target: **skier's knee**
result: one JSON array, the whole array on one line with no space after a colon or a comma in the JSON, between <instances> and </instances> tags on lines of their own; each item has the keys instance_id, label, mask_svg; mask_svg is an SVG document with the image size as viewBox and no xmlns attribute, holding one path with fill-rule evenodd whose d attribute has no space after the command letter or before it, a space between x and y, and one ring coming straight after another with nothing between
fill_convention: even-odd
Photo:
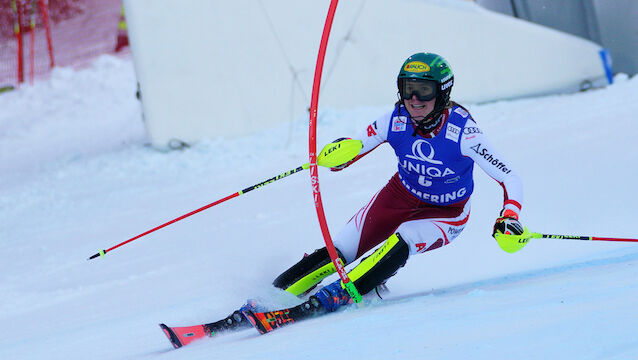
<instances>
[{"instance_id":1,"label":"skier's knee","mask_svg":"<svg viewBox=\"0 0 638 360\"><path fill-rule=\"evenodd\" d=\"M307 292L326 277L336 272L335 267L330 257L327 249L325 247L315 250L312 254L304 256L301 260L278 276L273 283L275 287L279 288L298 296ZM342 254L337 250L338 254L343 264L345 260Z\"/></svg>"},{"instance_id":2,"label":"skier's knee","mask_svg":"<svg viewBox=\"0 0 638 360\"><path fill-rule=\"evenodd\" d=\"M418 254L437 249L448 244L452 241L463 231L464 225L454 225L443 222L436 223L428 218L422 220L410 221L399 226L397 232L401 234L408 245L410 251L410 255Z\"/></svg>"}]
</instances>

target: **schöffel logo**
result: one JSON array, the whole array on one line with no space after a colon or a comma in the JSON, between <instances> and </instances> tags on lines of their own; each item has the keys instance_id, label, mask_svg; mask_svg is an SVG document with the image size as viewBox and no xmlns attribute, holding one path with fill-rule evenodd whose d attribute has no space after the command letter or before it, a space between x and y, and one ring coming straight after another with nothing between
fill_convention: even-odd
<instances>
[{"instance_id":1,"label":"sch\u00f6ffel logo","mask_svg":"<svg viewBox=\"0 0 638 360\"><path fill-rule=\"evenodd\" d=\"M481 143L480 143L469 148L473 150L479 155L483 157L486 160L492 165L506 174L509 174L511 171L504 163L497 158L490 154L487 148L483 147Z\"/></svg>"},{"instance_id":2,"label":"sch\u00f6ffel logo","mask_svg":"<svg viewBox=\"0 0 638 360\"><path fill-rule=\"evenodd\" d=\"M418 61L413 61L408 63L404 66L404 70L406 71L418 73L431 71L430 70L430 66L428 64Z\"/></svg>"}]
</instances>

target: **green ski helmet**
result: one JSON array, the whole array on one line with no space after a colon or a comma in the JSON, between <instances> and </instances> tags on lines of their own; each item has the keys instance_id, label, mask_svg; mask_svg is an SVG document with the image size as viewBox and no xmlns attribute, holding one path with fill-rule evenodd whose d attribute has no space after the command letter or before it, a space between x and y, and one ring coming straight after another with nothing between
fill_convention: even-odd
<instances>
[{"instance_id":1,"label":"green ski helmet","mask_svg":"<svg viewBox=\"0 0 638 360\"><path fill-rule=\"evenodd\" d=\"M454 76L451 68L446 60L439 55L432 53L418 53L411 56L405 60L401 68L397 77L397 85L400 104L412 94L403 94L404 85L406 81L429 81L434 83L436 91L435 92L436 99L435 106L432 112L423 119L415 122L418 128L426 132L434 130L441 122L440 116L444 109L449 105L450 99L450 95L454 80Z\"/></svg>"}]
</instances>

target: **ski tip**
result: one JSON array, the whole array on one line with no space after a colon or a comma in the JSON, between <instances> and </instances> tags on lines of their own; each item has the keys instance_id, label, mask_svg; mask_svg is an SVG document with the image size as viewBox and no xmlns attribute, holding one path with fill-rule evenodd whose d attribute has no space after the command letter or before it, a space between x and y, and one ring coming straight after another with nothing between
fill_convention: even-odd
<instances>
[{"instance_id":1,"label":"ski tip","mask_svg":"<svg viewBox=\"0 0 638 360\"><path fill-rule=\"evenodd\" d=\"M182 345L179 339L175 333L173 332L171 328L166 325L162 323L159 325L162 330L169 340L175 349L182 347Z\"/></svg>"}]
</instances>

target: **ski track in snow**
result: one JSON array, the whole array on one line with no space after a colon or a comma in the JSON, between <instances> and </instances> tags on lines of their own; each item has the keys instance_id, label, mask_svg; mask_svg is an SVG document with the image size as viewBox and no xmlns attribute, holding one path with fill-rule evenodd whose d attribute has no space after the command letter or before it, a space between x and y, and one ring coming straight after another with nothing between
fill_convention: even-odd
<instances>
[{"instance_id":1,"label":"ski track in snow","mask_svg":"<svg viewBox=\"0 0 638 360\"><path fill-rule=\"evenodd\" d=\"M638 357L637 314L638 244L537 239L515 255L502 252L489 234L502 203L502 188L478 169L470 222L461 236L448 246L413 258L388 284L391 290L387 300L300 323L263 336L252 330L199 342L174 352L156 323L178 326L214 321L229 313L251 296L274 308L296 304L299 300L270 288L271 279L303 255L323 245L316 219L307 173L297 174L220 205L137 240L93 261L85 258L180 215L307 162L307 121L305 117L247 137L213 139L181 151L157 152L146 144L131 61L105 56L86 70L56 69L51 79L0 96L0 217L4 220L0 232L0 359L251 359L276 352L277 359L374 358L505 358L628 359ZM638 79L617 75L614 86L593 91L468 106L475 119L523 179L526 190L522 221L534 231L562 234L636 237L634 223L638 153L633 145L638 128ZM386 144L339 174L320 169L321 191L331 231L335 233L396 171L395 156ZM320 109L318 144L355 134L391 106L384 108Z\"/></svg>"}]
</instances>

